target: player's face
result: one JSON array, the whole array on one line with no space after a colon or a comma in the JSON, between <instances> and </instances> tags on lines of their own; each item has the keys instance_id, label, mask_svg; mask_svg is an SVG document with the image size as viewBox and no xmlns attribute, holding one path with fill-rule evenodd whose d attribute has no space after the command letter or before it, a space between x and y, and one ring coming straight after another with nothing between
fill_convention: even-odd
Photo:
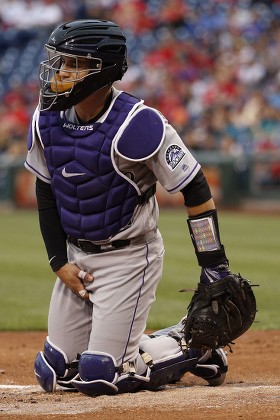
<instances>
[{"instance_id":1,"label":"player's face","mask_svg":"<svg viewBox=\"0 0 280 420\"><path fill-rule=\"evenodd\" d=\"M52 50L48 50L49 59L46 61L41 63L42 73L40 73L40 77L43 84L49 83L51 91L57 94L71 91L75 85L89 75L101 71L102 63L100 59L92 58L80 57L72 55L62 54Z\"/></svg>"},{"instance_id":2,"label":"player's face","mask_svg":"<svg viewBox=\"0 0 280 420\"><path fill-rule=\"evenodd\" d=\"M59 73L61 79L64 80L70 80L74 82L78 80L82 80L89 72L89 60L85 58L72 57L63 55L61 57L61 63Z\"/></svg>"},{"instance_id":3,"label":"player's face","mask_svg":"<svg viewBox=\"0 0 280 420\"><path fill-rule=\"evenodd\" d=\"M73 56L62 55L57 58L58 62L58 65L50 81L51 87L52 92L65 92L72 89L74 85L80 81L89 74L89 60L85 58L80 58Z\"/></svg>"}]
</instances>

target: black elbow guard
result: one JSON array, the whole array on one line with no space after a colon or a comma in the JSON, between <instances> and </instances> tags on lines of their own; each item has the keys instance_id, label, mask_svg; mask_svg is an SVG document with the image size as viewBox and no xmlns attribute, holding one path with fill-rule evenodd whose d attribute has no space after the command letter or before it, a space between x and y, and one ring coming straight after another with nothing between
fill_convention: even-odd
<instances>
[{"instance_id":1,"label":"black elbow guard","mask_svg":"<svg viewBox=\"0 0 280 420\"><path fill-rule=\"evenodd\" d=\"M201 204L207 201L212 198L212 196L209 185L201 169L199 171L192 181L188 185L184 187L181 191L184 197L184 203L186 207L193 207Z\"/></svg>"}]
</instances>

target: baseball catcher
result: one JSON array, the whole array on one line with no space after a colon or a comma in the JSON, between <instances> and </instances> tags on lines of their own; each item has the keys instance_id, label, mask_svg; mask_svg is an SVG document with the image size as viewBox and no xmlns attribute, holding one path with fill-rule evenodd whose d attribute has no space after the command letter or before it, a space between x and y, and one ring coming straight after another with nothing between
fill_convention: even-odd
<instances>
[{"instance_id":1,"label":"baseball catcher","mask_svg":"<svg viewBox=\"0 0 280 420\"><path fill-rule=\"evenodd\" d=\"M200 165L178 134L161 112L145 104L144 100L116 88L114 82L121 80L127 69L126 38L117 24L108 20L87 19L62 23L51 34L46 45L46 59L41 62L39 70L40 93L38 106L34 111L28 136L25 167L36 176L36 193L39 223L50 266L56 277L49 306L48 333L42 351L38 352L34 364L35 377L46 392L55 392L56 385L75 389L90 396L155 389L178 380L188 371L204 379L212 386L220 385L224 380L227 370L227 359L222 347L247 330L253 321L255 314L255 301L249 283L240 277L231 274L223 247L220 242L215 204L208 183ZM155 190L158 181L169 194L183 194L189 226L199 263L202 267L201 282L192 302L186 319L176 327L149 336L145 335L148 315L154 300L163 269L164 243L158 224L159 210Z\"/></svg>"},{"instance_id":2,"label":"baseball catcher","mask_svg":"<svg viewBox=\"0 0 280 420\"><path fill-rule=\"evenodd\" d=\"M188 307L188 314L183 320L185 338L189 346L195 348L202 348L204 347L212 349L232 344L234 340L246 332L251 326L255 318L256 312L256 300L249 281L245 279L240 275L232 274L230 270L223 246L220 241L220 236L218 226L217 211L212 211L196 217L188 219L189 230L196 253L199 265L202 267L200 281Z\"/></svg>"}]
</instances>

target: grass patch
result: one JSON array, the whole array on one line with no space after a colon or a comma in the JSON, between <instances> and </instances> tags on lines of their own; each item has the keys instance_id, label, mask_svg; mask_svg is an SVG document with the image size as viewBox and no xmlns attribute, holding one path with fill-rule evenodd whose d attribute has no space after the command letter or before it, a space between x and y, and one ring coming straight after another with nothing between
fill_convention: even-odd
<instances>
[{"instance_id":1,"label":"grass patch","mask_svg":"<svg viewBox=\"0 0 280 420\"><path fill-rule=\"evenodd\" d=\"M1 250L0 255L1 272L0 291L0 330L43 330L47 328L47 317L49 302L54 280L54 276L49 267L46 253L39 229L36 211L13 211L0 213ZM226 249L232 271L239 272L253 283L261 286L254 289L257 299L258 306L257 323L253 325L252 329L280 329L279 312L277 298L280 294L279 267L279 217L254 215L238 213L219 212L220 226L222 241ZM178 293L181 288L195 288L199 279L200 270L198 266L187 228L186 221L187 216L184 209L162 209L160 215L160 228L164 238L166 251L163 277L158 288L157 299L151 309L147 328L157 329L176 323L187 312L185 311L193 293Z\"/></svg>"}]
</instances>

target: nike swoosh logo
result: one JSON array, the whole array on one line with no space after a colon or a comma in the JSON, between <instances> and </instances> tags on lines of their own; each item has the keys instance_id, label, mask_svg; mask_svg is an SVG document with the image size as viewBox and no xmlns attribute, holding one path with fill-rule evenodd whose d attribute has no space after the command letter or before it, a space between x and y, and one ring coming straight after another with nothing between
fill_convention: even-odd
<instances>
[{"instance_id":1,"label":"nike swoosh logo","mask_svg":"<svg viewBox=\"0 0 280 420\"><path fill-rule=\"evenodd\" d=\"M67 178L67 177L82 176L86 174L84 173L79 173L69 172L71 173L66 172L66 168L64 167L62 171L62 175Z\"/></svg>"}]
</instances>

